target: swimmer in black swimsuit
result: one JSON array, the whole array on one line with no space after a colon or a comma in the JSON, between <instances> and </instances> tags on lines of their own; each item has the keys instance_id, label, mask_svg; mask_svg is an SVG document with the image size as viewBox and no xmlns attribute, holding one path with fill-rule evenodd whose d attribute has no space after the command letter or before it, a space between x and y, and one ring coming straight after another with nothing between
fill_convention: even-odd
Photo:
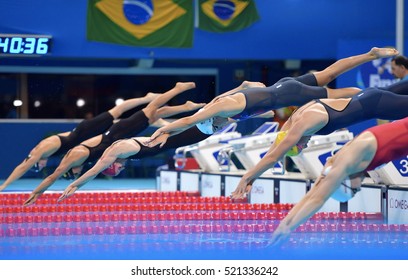
<instances>
[{"instance_id":1,"label":"swimmer in black swimsuit","mask_svg":"<svg viewBox=\"0 0 408 280\"><path fill-rule=\"evenodd\" d=\"M270 168L286 154L294 155L301 152L301 150L307 143L312 135L317 134L329 134L339 129L361 122L371 119L396 120L401 119L408 116L408 81L401 81L394 85L390 86L389 89L393 89L397 88L399 94L401 89L405 88L406 95L397 94L387 90L378 88L367 88L351 98L331 99L320 99L312 101L296 110L282 127L277 138L279 140L274 142L268 151L255 167L245 173L239 183L236 189L232 194L232 198L237 199L241 198L247 194L251 189L253 181Z\"/></svg>"},{"instance_id":2,"label":"swimmer in black swimsuit","mask_svg":"<svg viewBox=\"0 0 408 280\"><path fill-rule=\"evenodd\" d=\"M18 165L0 187L0 191L4 189L9 185L23 176L28 171L33 168L35 172L41 171L46 165L49 157L63 155L70 149L84 141L90 138L105 132L114 122L118 118L125 112L138 106L148 103L158 96L158 94L148 93L145 97L129 99L114 107L108 111L100 114L91 119L86 119L80 122L74 130L53 135L46 138L39 142L30 152L24 161Z\"/></svg>"},{"instance_id":3,"label":"swimmer in black swimsuit","mask_svg":"<svg viewBox=\"0 0 408 280\"><path fill-rule=\"evenodd\" d=\"M110 146L113 142L123 138L130 137L141 132L150 125L154 123L161 125L160 123L165 122L162 118L183 112L195 110L202 107L205 104L196 104L190 101L183 105L175 106L167 106L161 107L169 101L173 97L189 89L195 88L195 84L191 82L189 83L178 83L174 88L167 92L158 96L143 109L133 114L133 115L114 124L103 134L94 137L84 141L67 152L54 172L43 180L37 188L32 193L24 205L29 205L35 202L41 194L53 184L57 179L66 174L73 178L81 173L83 163L91 163L99 158L103 154L104 150Z\"/></svg>"},{"instance_id":4,"label":"swimmer in black swimsuit","mask_svg":"<svg viewBox=\"0 0 408 280\"><path fill-rule=\"evenodd\" d=\"M71 196L81 187L96 177L100 173L111 176L117 176L125 167L127 159L140 159L158 154L171 149L175 149L184 146L195 144L210 137L213 133L207 133L199 128L198 126L194 126L179 134L170 137L163 147L156 146L154 147L149 147L144 144L149 138L147 137L138 137L120 140L114 143L108 148L105 151L95 165L80 177L69 185L59 199L59 201L63 200ZM264 114L256 117L269 118L274 116L270 114ZM245 81L246 86L249 85ZM253 85L258 83L250 83Z\"/></svg>"},{"instance_id":5,"label":"swimmer in black swimsuit","mask_svg":"<svg viewBox=\"0 0 408 280\"><path fill-rule=\"evenodd\" d=\"M127 159L140 159L158 154L170 149L175 149L179 147L185 146L197 143L211 136L202 132L197 127L193 127L177 135L170 137L162 149L158 146L150 148L142 144L150 138L146 137L136 137L128 139L123 139L116 142L106 149L104 153L94 166L67 187L61 196L58 201L61 201L73 195L75 191L76 191L84 185L95 178L100 173L111 176L117 176L125 167Z\"/></svg>"},{"instance_id":6,"label":"swimmer in black swimsuit","mask_svg":"<svg viewBox=\"0 0 408 280\"><path fill-rule=\"evenodd\" d=\"M159 144L163 145L168 137L181 132L201 122L211 120L215 117L230 118L236 121L241 121L265 112L271 110L289 106L298 106L303 105L314 99L325 98L341 98L353 96L361 90L357 88L330 89L324 86L333 80L339 75L363 63L382 57L396 56L399 52L391 48L373 48L367 53L363 54L341 59L322 71L307 74L299 77L291 78L283 78L273 85L268 87L250 88L222 95L217 97L192 116L182 118L157 130L151 137L149 144L151 147ZM161 137L159 142L158 140L159 135Z\"/></svg>"}]
</instances>

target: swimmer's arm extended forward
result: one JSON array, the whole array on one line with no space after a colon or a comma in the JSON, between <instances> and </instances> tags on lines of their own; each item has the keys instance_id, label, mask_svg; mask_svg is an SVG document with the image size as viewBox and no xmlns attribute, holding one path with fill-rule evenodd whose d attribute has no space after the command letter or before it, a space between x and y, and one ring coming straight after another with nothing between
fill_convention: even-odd
<instances>
[{"instance_id":1,"label":"swimmer's arm extended forward","mask_svg":"<svg viewBox=\"0 0 408 280\"><path fill-rule=\"evenodd\" d=\"M263 158L251 169L244 174L239 182L237 187L233 193L232 191L231 197L234 199L238 199L243 198L246 194L250 192L253 182L260 176L269 169L273 167L280 159L282 159L287 152L300 141L303 136L303 129L294 127L288 131L283 141L278 144L276 140L270 148Z\"/></svg>"}]
</instances>

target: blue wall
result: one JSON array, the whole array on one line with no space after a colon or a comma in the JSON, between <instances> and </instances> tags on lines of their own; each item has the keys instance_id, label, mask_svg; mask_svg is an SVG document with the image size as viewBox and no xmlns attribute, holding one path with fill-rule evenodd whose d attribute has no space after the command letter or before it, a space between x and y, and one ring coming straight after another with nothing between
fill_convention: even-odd
<instances>
[{"instance_id":1,"label":"blue wall","mask_svg":"<svg viewBox=\"0 0 408 280\"><path fill-rule=\"evenodd\" d=\"M9 122L11 123L3 122L0 125L0 133L2 140L2 146L0 150L0 179L5 179L13 170L17 165L21 163L35 145L44 138L52 134L73 130L77 123L71 122L57 122L39 123ZM29 171L25 177L33 177L42 176L42 174L36 174Z\"/></svg>"},{"instance_id":2,"label":"blue wall","mask_svg":"<svg viewBox=\"0 0 408 280\"><path fill-rule=\"evenodd\" d=\"M220 34L206 32L196 29L194 35L194 48L184 49L129 47L86 41L86 31L87 1L83 0L64 1L60 0L20 0L16 1L0 0L0 33L7 33L50 34L54 37L53 58L136 58L218 59L332 59L337 57L337 46L340 41L349 40L386 40L395 41L395 18L396 0L346 0L338 1L316 0L305 1L299 0L282 0L278 1L256 0L257 7L260 14L261 20L241 32ZM404 30L408 30L407 23Z\"/></svg>"},{"instance_id":3,"label":"blue wall","mask_svg":"<svg viewBox=\"0 0 408 280\"><path fill-rule=\"evenodd\" d=\"M67 121L60 121L56 122L52 121L36 122L26 121L16 121L5 122L0 123L0 135L2 135L0 154L0 181L7 178L14 168L24 160L32 149L44 138L52 134L69 131L76 127L79 122ZM123 172L122 176L147 177L154 177L156 168L169 162L174 154L174 150L168 150L156 156L154 156L137 161L132 161L128 164L137 168L135 170L127 168L127 173ZM35 173L30 171L25 174L23 178L43 178L47 175L51 174L60 162L60 157L55 156L49 158L46 169L39 173ZM247 134L252 133L255 128L262 124L265 120L261 119L254 119L243 122L239 124L237 130L243 134ZM137 135L142 136L150 135L156 130L150 126L149 128Z\"/></svg>"},{"instance_id":4,"label":"blue wall","mask_svg":"<svg viewBox=\"0 0 408 280\"><path fill-rule=\"evenodd\" d=\"M0 180L6 179L16 166L22 162L26 158L29 153L41 140L50 135L72 130L79 123L72 121L46 121L42 122L20 121L16 122L12 121L8 122L7 121L0 123L0 135L2 135L0 154ZM150 166L154 170L159 166L166 163L172 156L171 151L165 151L156 157L147 158L140 162L136 161L134 165L140 164L145 165L146 170L144 172L147 172ZM30 171L25 174L23 178L44 178L44 176L51 174L60 162L61 157L50 157L46 167L41 173L35 173ZM151 135L155 128L149 128L138 135L142 136ZM154 176L154 174L143 174ZM140 174L144 171L140 170Z\"/></svg>"},{"instance_id":5,"label":"blue wall","mask_svg":"<svg viewBox=\"0 0 408 280\"><path fill-rule=\"evenodd\" d=\"M57 65L63 61L65 65L70 62L78 66L86 61L79 60L91 58L128 59L152 58L163 61L169 58L168 67L178 62L177 67L199 67L199 60L206 61L208 67L216 67L219 71L219 91L225 91L239 83L233 78L235 69L245 69L245 79L263 81L269 85L284 76L290 75L289 71L282 71L277 60L292 59L302 59L302 67L308 70L305 60L332 60L368 51L373 46L395 45L395 18L396 0L344 0L340 1L314 0L305 1L297 0L272 1L268 0L255 0L261 19L251 27L236 33L218 34L195 30L193 47L188 49L151 48L122 46L86 41L86 30L87 0L64 1L60 0L0 0L0 33L8 33L49 34L53 36L54 44L50 64ZM0 178L4 178L27 154L33 146L49 132L70 130L74 124L38 124L25 126L21 124L7 124L1 123L0 128L2 139L2 148L0 152ZM337 87L350 86L357 86L357 70L344 74L337 79ZM0 64L25 64L27 60L20 59L9 61L2 58ZM250 120L244 133L248 133L259 124L258 120ZM36 60L28 60L32 65L38 65ZM326 67L323 62L318 69ZM269 72L264 72L266 65ZM408 30L407 22L404 29ZM404 13L408 10L407 4Z\"/></svg>"}]
</instances>

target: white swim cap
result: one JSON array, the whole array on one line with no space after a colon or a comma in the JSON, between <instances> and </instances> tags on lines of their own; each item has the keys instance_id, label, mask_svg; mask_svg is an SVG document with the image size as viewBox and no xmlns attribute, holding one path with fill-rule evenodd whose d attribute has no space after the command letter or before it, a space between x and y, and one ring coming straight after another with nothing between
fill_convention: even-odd
<instances>
[{"instance_id":1,"label":"white swim cap","mask_svg":"<svg viewBox=\"0 0 408 280\"><path fill-rule=\"evenodd\" d=\"M196 124L196 126L201 132L205 134L210 135L214 134L213 123L214 119L212 118L211 118Z\"/></svg>"},{"instance_id":2,"label":"white swim cap","mask_svg":"<svg viewBox=\"0 0 408 280\"><path fill-rule=\"evenodd\" d=\"M359 190L357 189L352 188L351 182L349 177L346 178L337 188L335 192L330 197L340 202L346 202L355 196L355 193ZM327 175L330 171L331 170L331 166L330 166L323 170L323 175Z\"/></svg>"}]
</instances>

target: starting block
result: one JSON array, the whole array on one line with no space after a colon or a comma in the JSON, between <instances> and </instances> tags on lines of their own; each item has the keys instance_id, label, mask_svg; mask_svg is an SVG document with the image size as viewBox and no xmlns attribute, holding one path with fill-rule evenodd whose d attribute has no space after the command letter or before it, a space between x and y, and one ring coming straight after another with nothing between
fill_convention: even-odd
<instances>
[{"instance_id":1,"label":"starting block","mask_svg":"<svg viewBox=\"0 0 408 280\"><path fill-rule=\"evenodd\" d=\"M225 156L221 157L226 161L228 166L234 167L234 163L230 160L233 153L239 161L246 171L253 167L259 162L269 149L271 145L275 140L278 133L279 123L275 122L266 122L262 125L250 135L241 138L229 140L228 142L228 146L224 148L219 152ZM283 169L283 165L279 163L279 173L282 173ZM272 170L276 173L277 168Z\"/></svg>"},{"instance_id":2,"label":"starting block","mask_svg":"<svg viewBox=\"0 0 408 280\"><path fill-rule=\"evenodd\" d=\"M175 165L177 169L183 169L187 161L188 153L192 155L198 164L200 168L204 171L219 171L219 165L217 159L218 153L221 149L227 145L225 141L232 139L241 137L241 133L235 131L238 123L231 123L215 133L206 139L196 144L186 146L177 148L174 155Z\"/></svg>"},{"instance_id":3,"label":"starting block","mask_svg":"<svg viewBox=\"0 0 408 280\"><path fill-rule=\"evenodd\" d=\"M338 150L347 142L353 139L353 133L347 130L339 130L327 135L316 135L312 136L308 143L307 147L300 154L295 156L291 156L291 158L297 167L305 177L307 179L314 180L321 174L323 167L326 162L327 158L332 156Z\"/></svg>"},{"instance_id":4,"label":"starting block","mask_svg":"<svg viewBox=\"0 0 408 280\"><path fill-rule=\"evenodd\" d=\"M389 185L399 185L408 186L408 155L407 155L397 160L392 161L374 170L368 171L369 176L372 178L375 183Z\"/></svg>"}]
</instances>

